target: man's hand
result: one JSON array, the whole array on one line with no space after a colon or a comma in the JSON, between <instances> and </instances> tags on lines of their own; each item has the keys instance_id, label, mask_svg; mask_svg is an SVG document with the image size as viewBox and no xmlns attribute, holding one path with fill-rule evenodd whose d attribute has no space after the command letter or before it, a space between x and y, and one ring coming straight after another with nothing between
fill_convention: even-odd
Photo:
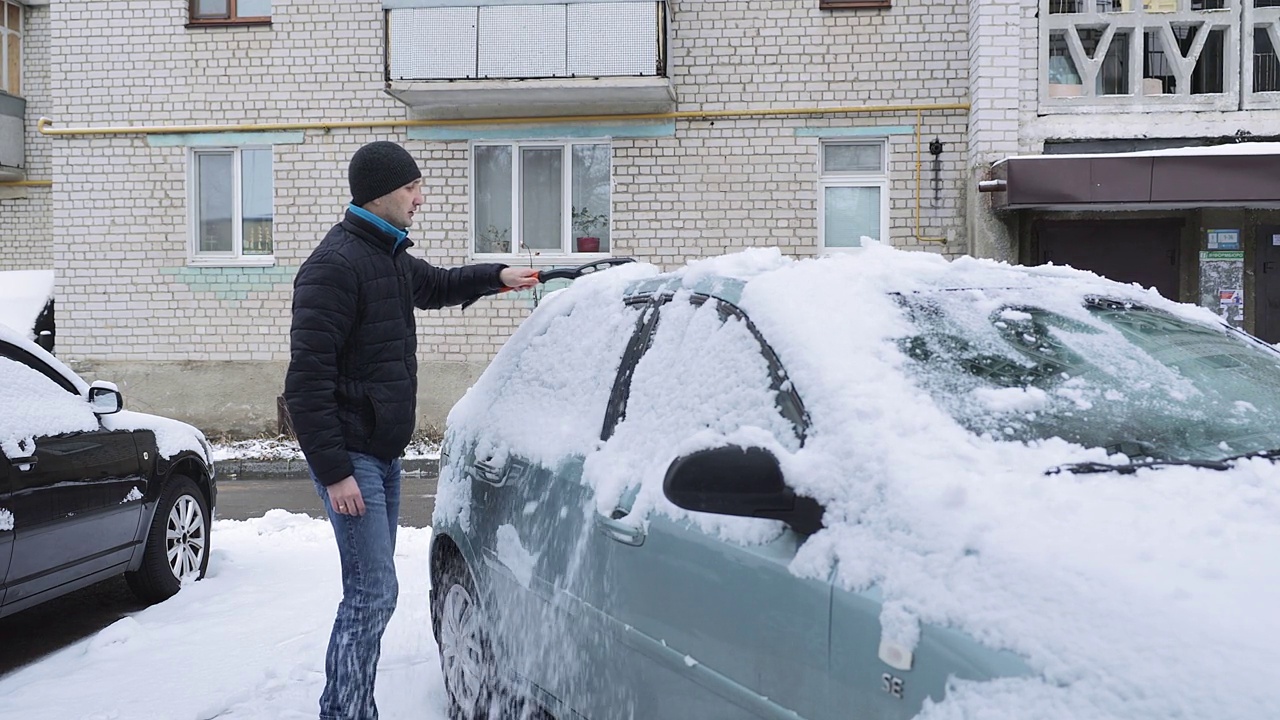
<instances>
[{"instance_id":1,"label":"man's hand","mask_svg":"<svg viewBox=\"0 0 1280 720\"><path fill-rule=\"evenodd\" d=\"M349 476L338 482L326 487L331 508L337 513L346 515L361 516L365 515L365 507L360 489L354 477Z\"/></svg>"},{"instance_id":2,"label":"man's hand","mask_svg":"<svg viewBox=\"0 0 1280 720\"><path fill-rule=\"evenodd\" d=\"M500 271L500 280L506 287L516 289L524 289L532 287L538 283L537 275L538 271L532 268L517 268L507 267Z\"/></svg>"}]
</instances>

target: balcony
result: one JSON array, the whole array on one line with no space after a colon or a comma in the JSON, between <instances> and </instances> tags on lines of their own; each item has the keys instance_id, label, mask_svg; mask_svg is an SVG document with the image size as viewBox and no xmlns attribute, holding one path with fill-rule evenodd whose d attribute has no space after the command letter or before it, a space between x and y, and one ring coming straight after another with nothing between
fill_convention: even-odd
<instances>
[{"instance_id":1,"label":"balcony","mask_svg":"<svg viewBox=\"0 0 1280 720\"><path fill-rule=\"evenodd\" d=\"M416 115L428 118L477 118L510 116L516 107L521 116L646 113L667 112L675 108L675 93L666 74L667 3L650 0L564 0L554 3L538 3L534 0L384 0L387 11L387 75L389 92L410 107Z\"/></svg>"},{"instance_id":2,"label":"balcony","mask_svg":"<svg viewBox=\"0 0 1280 720\"><path fill-rule=\"evenodd\" d=\"M1239 110L1280 108L1280 0L1041 0L1040 85L1040 113L1047 114L1087 111L1128 111Z\"/></svg>"},{"instance_id":3,"label":"balcony","mask_svg":"<svg viewBox=\"0 0 1280 720\"><path fill-rule=\"evenodd\" d=\"M0 181L24 180L25 145L24 126L25 100L15 96L0 92Z\"/></svg>"}]
</instances>

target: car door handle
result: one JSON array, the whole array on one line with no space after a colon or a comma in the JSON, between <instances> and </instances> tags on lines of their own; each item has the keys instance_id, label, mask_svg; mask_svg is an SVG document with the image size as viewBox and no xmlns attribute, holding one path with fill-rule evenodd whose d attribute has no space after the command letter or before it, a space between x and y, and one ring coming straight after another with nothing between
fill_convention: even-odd
<instances>
[{"instance_id":1,"label":"car door handle","mask_svg":"<svg viewBox=\"0 0 1280 720\"><path fill-rule=\"evenodd\" d=\"M488 461L478 460L473 463L474 478L480 481L499 487L505 484L506 474L506 469L505 465L501 466Z\"/></svg>"},{"instance_id":2,"label":"car door handle","mask_svg":"<svg viewBox=\"0 0 1280 720\"><path fill-rule=\"evenodd\" d=\"M20 458L15 458L10 461L11 465L21 472L28 472L35 468L38 463L37 457L33 455L28 457Z\"/></svg>"},{"instance_id":3,"label":"car door handle","mask_svg":"<svg viewBox=\"0 0 1280 720\"><path fill-rule=\"evenodd\" d=\"M595 520L596 528L607 537L621 543L632 546L641 546L645 538L645 529L622 521L608 518L597 513Z\"/></svg>"}]
</instances>

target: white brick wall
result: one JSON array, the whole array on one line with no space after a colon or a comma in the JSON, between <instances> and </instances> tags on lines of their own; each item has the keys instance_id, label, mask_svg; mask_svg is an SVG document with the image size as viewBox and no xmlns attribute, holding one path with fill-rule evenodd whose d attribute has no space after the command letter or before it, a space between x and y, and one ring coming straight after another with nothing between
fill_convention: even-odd
<instances>
[{"instance_id":1,"label":"white brick wall","mask_svg":"<svg viewBox=\"0 0 1280 720\"><path fill-rule=\"evenodd\" d=\"M424 168L426 202L413 233L419 254L442 266L468 262L468 143L408 141L404 127L390 130L307 131L302 144L278 145L274 149L276 271L254 276L187 268L187 151L150 146L141 136L69 136L52 139L52 165L35 173L53 178L50 257L63 277L59 308L59 355L73 362L287 361L291 275L340 214L347 199L345 163L360 144L381 138L403 142ZM216 124L334 119L405 119L407 109L385 93L380 1L276 0L270 27L188 28L186 0L62 0L52 5L50 114L60 126ZM887 11L818 11L818 0L680 0L674 4L668 63L682 110L965 102L971 90L970 3L899 0ZM673 267L693 259L753 245L777 245L795 256L817 252L818 137L797 135L798 128L913 125L917 114L909 113L677 121L674 138L614 140L613 251ZM948 245L916 240L916 136L889 136L891 243L955 255L965 249L965 186L972 144L964 111L923 113L921 138L943 141L941 192L934 202L930 154L923 152L919 235L954 237ZM487 299L465 313L453 310L420 315L422 360L485 364L529 309L527 299ZM1003 142L1016 135L1016 115L988 120ZM993 111L1006 112L1005 87L982 95Z\"/></svg>"}]
</instances>

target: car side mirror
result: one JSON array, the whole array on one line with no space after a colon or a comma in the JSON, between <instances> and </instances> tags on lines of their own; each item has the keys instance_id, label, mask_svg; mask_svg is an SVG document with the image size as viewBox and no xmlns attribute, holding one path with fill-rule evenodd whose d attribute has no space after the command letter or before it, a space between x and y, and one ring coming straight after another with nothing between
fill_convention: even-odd
<instances>
[{"instance_id":1,"label":"car side mirror","mask_svg":"<svg viewBox=\"0 0 1280 720\"><path fill-rule=\"evenodd\" d=\"M663 486L666 497L679 507L689 510L727 515L776 519L786 523L799 533L809 536L822 528L823 508L813 499L796 495L785 483L779 462L770 451L756 447L727 446L692 453L676 459L668 469Z\"/></svg>"},{"instance_id":2,"label":"car side mirror","mask_svg":"<svg viewBox=\"0 0 1280 720\"><path fill-rule=\"evenodd\" d=\"M101 381L95 381L88 390L88 401L95 415L104 415L118 413L123 407L123 397L114 384Z\"/></svg>"}]
</instances>

